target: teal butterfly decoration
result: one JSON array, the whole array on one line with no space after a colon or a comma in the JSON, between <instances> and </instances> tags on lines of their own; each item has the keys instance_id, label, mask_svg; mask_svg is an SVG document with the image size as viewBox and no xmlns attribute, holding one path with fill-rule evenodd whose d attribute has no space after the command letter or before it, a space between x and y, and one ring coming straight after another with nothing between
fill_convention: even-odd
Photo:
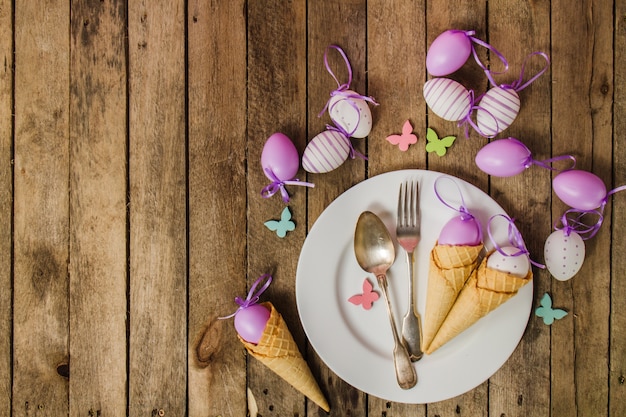
<instances>
[{"instance_id":1,"label":"teal butterfly decoration","mask_svg":"<svg viewBox=\"0 0 626 417\"><path fill-rule=\"evenodd\" d=\"M295 223L291 219L292 215L288 207L285 207L282 212L280 221L272 220L267 221L263 224L271 231L275 231L278 237L283 238L286 236L287 232L295 230Z\"/></svg>"},{"instance_id":2,"label":"teal butterfly decoration","mask_svg":"<svg viewBox=\"0 0 626 417\"><path fill-rule=\"evenodd\" d=\"M536 308L535 315L543 318L543 322L547 325L551 325L555 320L559 320L565 317L569 313L563 309L553 308L552 305L552 300L549 294L545 293L542 298L540 302L541 306Z\"/></svg>"},{"instance_id":3,"label":"teal butterfly decoration","mask_svg":"<svg viewBox=\"0 0 626 417\"><path fill-rule=\"evenodd\" d=\"M447 136L440 139L435 131L431 128L427 128L427 132L426 137L428 143L426 145L426 151L430 153L431 152L436 152L438 156L442 156L446 154L447 148L451 147L457 137L453 136Z\"/></svg>"}]
</instances>

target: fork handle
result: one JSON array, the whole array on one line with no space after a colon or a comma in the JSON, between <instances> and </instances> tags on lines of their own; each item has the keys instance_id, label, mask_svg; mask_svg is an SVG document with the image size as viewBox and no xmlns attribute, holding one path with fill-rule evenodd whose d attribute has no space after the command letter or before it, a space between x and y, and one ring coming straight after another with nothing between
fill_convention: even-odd
<instances>
[{"instance_id":1,"label":"fork handle","mask_svg":"<svg viewBox=\"0 0 626 417\"><path fill-rule=\"evenodd\" d=\"M415 302L414 279L414 252L407 252L407 258L409 282L409 299L408 310L403 318L402 327L402 341L406 348L410 356L410 360L414 362L422 358L423 354L421 347L422 332L421 323L421 318L417 312Z\"/></svg>"}]
</instances>

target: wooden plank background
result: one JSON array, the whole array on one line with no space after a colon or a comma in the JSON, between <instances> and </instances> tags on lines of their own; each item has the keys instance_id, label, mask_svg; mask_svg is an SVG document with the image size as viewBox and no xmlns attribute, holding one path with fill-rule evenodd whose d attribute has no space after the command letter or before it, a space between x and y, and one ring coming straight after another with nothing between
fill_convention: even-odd
<instances>
[{"instance_id":1,"label":"wooden plank background","mask_svg":"<svg viewBox=\"0 0 626 417\"><path fill-rule=\"evenodd\" d=\"M362 393L341 380L319 358L308 343L298 317L294 291L298 256L308 231L328 204L352 185L378 174L402 168L432 169L455 175L484 189L515 218L534 260L543 261L543 243L565 207L551 191L551 171L534 167L513 178L491 178L476 168L473 156L488 141L474 133L466 140L457 125L430 114L420 93L427 76L424 60L427 48L439 33L450 28L471 29L505 55L511 69L496 80L508 84L518 77L527 54L542 50L552 58L549 70L521 93L522 111L505 135L521 139L539 160L563 154L575 154L579 168L594 172L611 188L626 184L626 2L622 0L539 1L505 0L332 0L135 1L107 0L24 2L0 1L0 52L5 60L0 80L0 416L244 416L253 399L261 416L320 416L326 414L253 358L246 356L229 320L219 320L235 310L234 296L243 295L260 274L273 273L274 283L263 296L280 310L332 406L332 416L515 417L625 416L626 412L626 258L626 193L615 194L608 203L601 232L587 242L587 258L581 272L569 282L555 281L546 270L535 269L535 304L545 291L570 315L549 327L532 314L523 339L509 360L484 384L456 398L429 405L399 404ZM324 129L328 119L318 117L336 83L324 68L323 53L330 43L344 48L353 69L352 89L374 97L381 104L373 109L374 128L367 139L353 141L369 160L350 159L336 171L312 176L301 170L298 177L315 183L315 188L291 187L290 209L297 228L280 240L262 224L279 216L285 204L276 196L264 200L259 192L268 182L259 165L263 142L277 130L290 136L301 154L309 140ZM425 153L425 127L459 137L445 158ZM383 140L409 119L420 141L403 154ZM471 63L452 76L478 92L489 87L481 71ZM338 54L328 58L337 78L347 81L347 70ZM498 59L479 48L480 57L498 69ZM543 63L531 59L525 74L536 73Z\"/></svg>"}]
</instances>

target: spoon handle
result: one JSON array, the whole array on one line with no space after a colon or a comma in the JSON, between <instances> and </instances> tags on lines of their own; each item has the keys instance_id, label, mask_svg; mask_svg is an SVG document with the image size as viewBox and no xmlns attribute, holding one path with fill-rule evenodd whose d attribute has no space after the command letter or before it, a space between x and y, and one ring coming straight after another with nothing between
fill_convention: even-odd
<instances>
[{"instance_id":1,"label":"spoon handle","mask_svg":"<svg viewBox=\"0 0 626 417\"><path fill-rule=\"evenodd\" d=\"M395 343L393 353L394 365L398 384L403 389L409 389L416 385L417 381L417 375L409 356L408 352L400 339L396 326L394 316L392 311L388 293L387 279L385 274L377 275L377 280L381 289L386 302L387 310Z\"/></svg>"}]
</instances>

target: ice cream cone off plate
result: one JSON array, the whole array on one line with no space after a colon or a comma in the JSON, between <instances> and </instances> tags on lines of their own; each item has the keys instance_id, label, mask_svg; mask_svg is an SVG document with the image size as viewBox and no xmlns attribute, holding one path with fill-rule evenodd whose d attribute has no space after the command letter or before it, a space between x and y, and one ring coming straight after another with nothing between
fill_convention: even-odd
<instances>
[{"instance_id":1,"label":"ice cream cone off plate","mask_svg":"<svg viewBox=\"0 0 626 417\"><path fill-rule=\"evenodd\" d=\"M377 300L369 311L347 300L361 291L363 280L367 277L380 294L375 277L363 272L356 260L353 249L354 230L359 214L368 209L381 218L395 239L397 189L404 180L413 179L420 182L420 209L422 217L422 239L416 252L417 308L423 318L425 307L430 253L444 224L458 213L443 205L435 194L434 186L436 179L445 174L422 170L401 170L378 175L356 185L341 195L328 206L313 225L302 248L296 273L296 298L299 315L309 341L324 363L342 379L359 390L390 401L421 404L440 401L460 395L483 383L503 365L516 348L526 328L532 305L533 285L524 285L517 294L440 348L414 364L418 375L418 385L408 390L401 389L396 381L392 356L393 341L384 303ZM455 181L445 181L446 187L438 186L438 191L449 200L457 198L460 189L467 207L486 229L487 222L495 214L507 214L491 197L476 187L462 180L451 177ZM390 295L396 315L400 315L406 310L408 285L405 260L400 256L388 271ZM494 239L498 244L507 242L508 227L491 228ZM485 246L490 249L492 244L485 236Z\"/></svg>"}]
</instances>

